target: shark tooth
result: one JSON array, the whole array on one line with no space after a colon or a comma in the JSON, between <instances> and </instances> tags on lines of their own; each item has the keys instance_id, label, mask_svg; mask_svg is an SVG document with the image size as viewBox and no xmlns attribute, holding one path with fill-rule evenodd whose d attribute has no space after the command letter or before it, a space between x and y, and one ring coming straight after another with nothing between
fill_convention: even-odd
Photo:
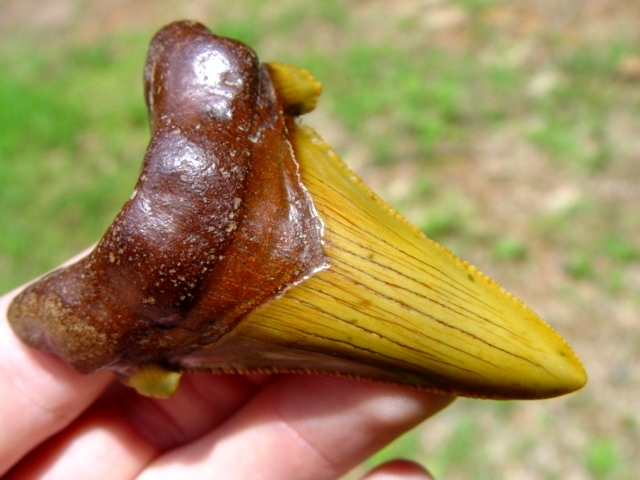
<instances>
[{"instance_id":1,"label":"shark tooth","mask_svg":"<svg viewBox=\"0 0 640 480\"><path fill-rule=\"evenodd\" d=\"M530 309L476 269L424 235L381 200L352 173L314 130L299 123L298 116L314 109L322 86L305 70L279 63L260 64L252 50L238 42L214 35L198 23L184 21L165 26L152 40L145 69L145 86L152 136L135 192L92 252L78 262L53 272L26 288L11 304L8 317L15 334L32 347L55 353L84 374L109 368L142 394L161 397L173 394L183 371L326 373L399 384L456 395L500 399L531 399L558 396L581 388L587 375L571 347Z\"/></svg>"}]
</instances>

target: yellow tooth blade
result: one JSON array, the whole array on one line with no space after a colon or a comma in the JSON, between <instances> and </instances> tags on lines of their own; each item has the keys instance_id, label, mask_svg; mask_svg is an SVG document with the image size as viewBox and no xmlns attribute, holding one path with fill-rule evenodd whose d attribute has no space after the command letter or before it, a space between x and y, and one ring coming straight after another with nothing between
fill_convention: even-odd
<instances>
[{"instance_id":1,"label":"yellow tooth blade","mask_svg":"<svg viewBox=\"0 0 640 480\"><path fill-rule=\"evenodd\" d=\"M428 239L380 200L352 174L313 130L292 124L294 145L300 165L300 174L325 225L324 246L330 265L249 316L225 339L214 348L184 362L186 368L206 365L220 371L281 371L324 372L411 385L426 389L465 396L504 399L531 399L557 396L579 389L586 381L586 374L579 360L567 343L532 311L494 282L438 244Z\"/></svg>"}]
</instances>

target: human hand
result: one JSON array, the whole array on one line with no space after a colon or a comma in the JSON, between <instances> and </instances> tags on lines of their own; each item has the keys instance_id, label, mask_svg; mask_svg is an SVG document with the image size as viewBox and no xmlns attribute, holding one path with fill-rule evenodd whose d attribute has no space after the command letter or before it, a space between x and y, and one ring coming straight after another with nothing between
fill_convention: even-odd
<instances>
[{"instance_id":1,"label":"human hand","mask_svg":"<svg viewBox=\"0 0 640 480\"><path fill-rule=\"evenodd\" d=\"M448 405L454 398L394 386L325 376L295 375L229 375L185 374L176 395L164 400L143 397L116 381L110 371L88 376L81 375L56 357L27 347L14 336L6 320L6 309L17 290L0 298L0 473L8 479L23 478L162 479L166 478L267 479L333 479L338 478L391 440ZM379 468L367 475L368 479L431 479L426 470L410 462L396 461Z\"/></svg>"}]
</instances>

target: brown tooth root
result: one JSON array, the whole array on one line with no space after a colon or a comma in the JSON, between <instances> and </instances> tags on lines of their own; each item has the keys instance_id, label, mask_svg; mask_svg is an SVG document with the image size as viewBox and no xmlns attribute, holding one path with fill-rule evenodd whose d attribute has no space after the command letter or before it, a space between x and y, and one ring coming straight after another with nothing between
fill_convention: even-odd
<instances>
[{"instance_id":1,"label":"brown tooth root","mask_svg":"<svg viewBox=\"0 0 640 480\"><path fill-rule=\"evenodd\" d=\"M174 23L159 32L152 42L145 71L145 90L153 132L140 177L132 196L94 250L76 265L57 271L30 287L13 303L10 316L13 327L27 344L56 353L84 373L109 367L125 375L145 364L166 365L167 360L215 342L251 311L326 264L321 247L321 223L298 176L292 149L285 135L286 123L268 74L249 47L228 39L214 36L204 27L193 22Z\"/></svg>"},{"instance_id":2,"label":"brown tooth root","mask_svg":"<svg viewBox=\"0 0 640 480\"><path fill-rule=\"evenodd\" d=\"M532 312L474 269L419 233L364 186L311 130L300 127L295 117L314 109L322 87L307 71L280 63L260 64L254 52L242 43L213 35L196 22L176 22L162 29L151 42L143 78L152 134L136 190L94 250L79 262L51 273L22 292L11 305L8 318L16 334L30 346L55 353L84 374L111 368L126 383L146 395L169 396L177 387L181 370L326 372L409 385L463 395L497 398L542 398L574 391L587 381L583 368L569 346Z\"/></svg>"}]
</instances>

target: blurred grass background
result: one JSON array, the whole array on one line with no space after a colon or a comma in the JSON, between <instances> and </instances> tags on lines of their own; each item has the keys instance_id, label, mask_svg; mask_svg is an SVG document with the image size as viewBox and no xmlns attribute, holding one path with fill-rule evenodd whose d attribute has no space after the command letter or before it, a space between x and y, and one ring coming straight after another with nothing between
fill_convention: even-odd
<instances>
[{"instance_id":1,"label":"blurred grass background","mask_svg":"<svg viewBox=\"0 0 640 480\"><path fill-rule=\"evenodd\" d=\"M527 303L572 342L590 374L589 386L575 395L543 402L495 402L460 400L442 414L403 437L368 462L369 466L391 456L408 456L426 463L439 478L632 479L638 476L640 461L636 453L640 438L640 346L640 213L640 3L631 0L585 1L428 0L405 2L327 0L322 2L237 0L143 1L2 0L0 8L0 291L6 291L48 270L98 239L131 193L149 136L141 80L146 48L155 31L170 21L188 17L253 46L264 60L276 59L306 67L325 85L320 107L304 120L314 126L364 180L428 234L487 273ZM347 478L358 478L360 467Z\"/></svg>"}]
</instances>

